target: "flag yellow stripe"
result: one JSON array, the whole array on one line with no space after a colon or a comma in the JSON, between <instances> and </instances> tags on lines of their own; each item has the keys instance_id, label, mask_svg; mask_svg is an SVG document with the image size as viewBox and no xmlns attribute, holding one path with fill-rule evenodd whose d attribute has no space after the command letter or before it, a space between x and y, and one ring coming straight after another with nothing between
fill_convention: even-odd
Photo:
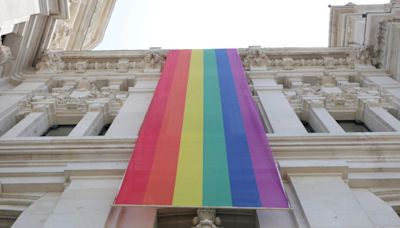
<instances>
[{"instance_id":1,"label":"flag yellow stripe","mask_svg":"<svg viewBox=\"0 0 400 228\"><path fill-rule=\"evenodd\" d=\"M204 65L203 50L192 50L188 81L182 132L179 154L177 173L173 201L173 205L194 205L192 206L202 205L203 163L203 105L204 107L203 98L203 76L204 72L203 65Z\"/></svg>"}]
</instances>

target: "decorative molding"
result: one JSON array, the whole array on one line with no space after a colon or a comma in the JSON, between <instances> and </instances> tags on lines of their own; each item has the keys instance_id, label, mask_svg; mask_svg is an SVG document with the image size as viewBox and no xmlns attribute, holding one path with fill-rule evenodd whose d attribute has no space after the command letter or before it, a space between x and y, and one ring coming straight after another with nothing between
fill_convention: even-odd
<instances>
[{"instance_id":1,"label":"decorative molding","mask_svg":"<svg viewBox=\"0 0 400 228\"><path fill-rule=\"evenodd\" d=\"M36 90L29 94L26 99L19 104L19 116L24 116L32 112L34 104L46 102L50 102L54 103L55 113L60 113L81 114L85 113L91 109L91 105L96 104L102 104L102 109L107 117L115 115L122 106L125 100L128 95L128 91L121 91L119 87L114 86L114 84L106 82L106 85L101 85L95 80L87 77L83 77L79 80L73 80L67 81L59 80L55 82L56 86L50 89L50 93L45 90ZM125 81L120 81L121 85Z\"/></svg>"},{"instance_id":2,"label":"decorative molding","mask_svg":"<svg viewBox=\"0 0 400 228\"><path fill-rule=\"evenodd\" d=\"M79 73L83 73L91 71L95 72L98 71L112 71L120 73L124 73L132 71L137 72L160 72L166 58L165 51L160 51L150 50L148 51L131 51L132 55L126 55L122 56L120 55L112 56L114 55L105 56L99 55L95 52L89 52L92 54L88 56L75 55L73 53L54 51L49 51L42 56L35 67L38 73L66 73L70 72ZM97 53L103 53L102 51Z\"/></svg>"},{"instance_id":3,"label":"decorative molding","mask_svg":"<svg viewBox=\"0 0 400 228\"><path fill-rule=\"evenodd\" d=\"M374 59L376 58L377 54L373 47L369 46L362 45L358 45L354 47L353 48L351 54L351 59L355 61L355 64L369 65L373 65L374 63Z\"/></svg>"},{"instance_id":4,"label":"decorative molding","mask_svg":"<svg viewBox=\"0 0 400 228\"><path fill-rule=\"evenodd\" d=\"M337 77L327 74L310 83L305 83L296 78L294 84L293 79L285 79L286 85L290 85L291 87L284 89L284 93L294 109L298 112L304 111L304 107L308 107L310 102L313 100L318 100L318 104L321 105L329 110L349 110L356 111L359 107L359 99L364 98L373 99L379 103L379 105L387 109L395 108L395 104L392 100L390 96L381 91L376 87L363 87L358 83L354 82L350 82L348 77L342 76ZM288 81L292 81L289 84Z\"/></svg>"},{"instance_id":5,"label":"decorative molding","mask_svg":"<svg viewBox=\"0 0 400 228\"><path fill-rule=\"evenodd\" d=\"M332 69L340 67L350 68L354 68L354 57L350 55L351 49L327 49L323 50L317 49L307 49L301 50L291 49L273 49L254 47L240 50L242 61L246 70L266 70L270 68L282 68L286 70L290 70L301 67L320 67L328 69Z\"/></svg>"}]
</instances>

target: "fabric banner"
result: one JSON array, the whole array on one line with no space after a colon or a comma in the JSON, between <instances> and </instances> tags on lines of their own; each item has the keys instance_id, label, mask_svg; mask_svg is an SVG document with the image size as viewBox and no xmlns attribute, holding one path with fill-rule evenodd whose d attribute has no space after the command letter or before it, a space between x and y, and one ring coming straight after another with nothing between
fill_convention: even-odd
<instances>
[{"instance_id":1,"label":"fabric banner","mask_svg":"<svg viewBox=\"0 0 400 228\"><path fill-rule=\"evenodd\" d=\"M199 207L288 208L288 203L264 129L248 86L244 70L237 49L209 49L205 50L170 50L159 82L139 134L134 151L115 201L116 205L145 205L162 206Z\"/></svg>"}]
</instances>

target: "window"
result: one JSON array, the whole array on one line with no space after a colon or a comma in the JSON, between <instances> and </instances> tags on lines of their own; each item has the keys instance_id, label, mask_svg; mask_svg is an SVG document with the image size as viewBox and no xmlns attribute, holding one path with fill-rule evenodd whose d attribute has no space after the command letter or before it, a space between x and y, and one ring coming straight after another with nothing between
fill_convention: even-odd
<instances>
[{"instance_id":1,"label":"window","mask_svg":"<svg viewBox=\"0 0 400 228\"><path fill-rule=\"evenodd\" d=\"M303 126L304 126L308 133L315 133L315 131L308 122L302 121Z\"/></svg>"},{"instance_id":2,"label":"window","mask_svg":"<svg viewBox=\"0 0 400 228\"><path fill-rule=\"evenodd\" d=\"M104 136L108 130L110 126L110 124L107 124L106 126L105 124L101 130L98 135L100 136Z\"/></svg>"},{"instance_id":3,"label":"window","mask_svg":"<svg viewBox=\"0 0 400 228\"><path fill-rule=\"evenodd\" d=\"M73 129L76 125L55 125L51 127L50 127L47 132L42 135L43 136L68 136L68 135Z\"/></svg>"},{"instance_id":4,"label":"window","mask_svg":"<svg viewBox=\"0 0 400 228\"><path fill-rule=\"evenodd\" d=\"M342 128L343 128L345 132L370 132L372 131L361 122L357 122L353 120L349 120L343 121L343 120L341 121L337 121Z\"/></svg>"}]
</instances>

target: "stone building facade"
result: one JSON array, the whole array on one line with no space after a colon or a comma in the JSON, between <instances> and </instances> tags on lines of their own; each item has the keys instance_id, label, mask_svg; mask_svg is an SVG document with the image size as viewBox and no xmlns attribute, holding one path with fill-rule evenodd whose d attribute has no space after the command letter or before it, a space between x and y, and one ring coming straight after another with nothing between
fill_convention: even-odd
<instances>
[{"instance_id":1,"label":"stone building facade","mask_svg":"<svg viewBox=\"0 0 400 228\"><path fill-rule=\"evenodd\" d=\"M93 227L226 227L400 227L400 133L400 3L395 1L382 5L359 5L331 6L330 25L330 43L328 48L264 48L256 46L239 49L249 82L275 156L291 206L290 210L203 209L111 207L156 85L168 50L158 49L123 51L91 51L101 40L116 0L0 0L0 227Z\"/></svg>"}]
</instances>

